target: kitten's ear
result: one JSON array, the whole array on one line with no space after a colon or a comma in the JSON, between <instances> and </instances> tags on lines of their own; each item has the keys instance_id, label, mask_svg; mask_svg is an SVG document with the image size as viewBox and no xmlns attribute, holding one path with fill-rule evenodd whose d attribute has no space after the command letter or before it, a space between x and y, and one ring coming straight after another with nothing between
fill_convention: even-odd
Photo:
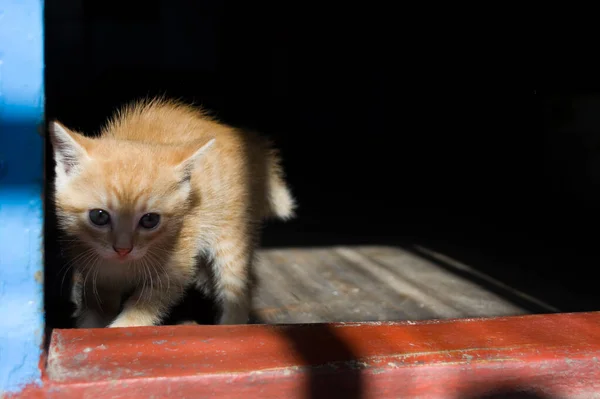
<instances>
[{"instance_id":1,"label":"kitten's ear","mask_svg":"<svg viewBox=\"0 0 600 399\"><path fill-rule=\"evenodd\" d=\"M193 149L191 154L186 154L185 159L176 166L176 171L181 174L181 181L185 182L190 180L192 172L197 163L204 155L215 143L215 139L213 138L207 142L200 146Z\"/></svg>"},{"instance_id":2,"label":"kitten's ear","mask_svg":"<svg viewBox=\"0 0 600 399\"><path fill-rule=\"evenodd\" d=\"M49 125L49 134L53 149L56 166L57 176L62 177L69 176L73 171L77 169L83 159L88 157L84 144L89 139L68 129L58 121L52 121Z\"/></svg>"}]
</instances>

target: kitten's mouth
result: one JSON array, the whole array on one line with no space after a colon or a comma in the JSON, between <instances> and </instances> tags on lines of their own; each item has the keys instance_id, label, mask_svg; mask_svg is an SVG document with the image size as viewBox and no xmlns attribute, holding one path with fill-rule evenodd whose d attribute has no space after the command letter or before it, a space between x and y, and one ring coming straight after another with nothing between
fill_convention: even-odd
<instances>
[{"instance_id":1,"label":"kitten's mouth","mask_svg":"<svg viewBox=\"0 0 600 399\"><path fill-rule=\"evenodd\" d=\"M121 264L131 263L131 262L139 260L144 257L144 253L143 253L139 251L132 251L131 253L125 254L112 253L108 255L108 259L113 262Z\"/></svg>"},{"instance_id":2,"label":"kitten's mouth","mask_svg":"<svg viewBox=\"0 0 600 399\"><path fill-rule=\"evenodd\" d=\"M132 255L122 256L116 255L112 257L111 260L117 263L121 263L123 264L130 263L134 261L138 260L141 258L138 256L130 256Z\"/></svg>"},{"instance_id":3,"label":"kitten's mouth","mask_svg":"<svg viewBox=\"0 0 600 399\"><path fill-rule=\"evenodd\" d=\"M123 264L129 263L139 258L140 257L133 255L135 254L120 255L111 250L108 250L104 248L98 251L100 257L112 263L116 263Z\"/></svg>"}]
</instances>

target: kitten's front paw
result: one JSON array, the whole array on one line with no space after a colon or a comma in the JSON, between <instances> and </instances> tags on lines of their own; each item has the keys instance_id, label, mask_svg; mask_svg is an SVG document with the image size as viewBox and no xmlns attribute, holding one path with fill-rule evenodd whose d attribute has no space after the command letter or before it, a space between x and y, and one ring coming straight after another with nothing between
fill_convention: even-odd
<instances>
[{"instance_id":1,"label":"kitten's front paw","mask_svg":"<svg viewBox=\"0 0 600 399\"><path fill-rule=\"evenodd\" d=\"M130 327L155 326L154 319L148 315L144 313L136 311L130 311L127 313L123 313L116 318L113 322L108 325L109 328Z\"/></svg>"},{"instance_id":2,"label":"kitten's front paw","mask_svg":"<svg viewBox=\"0 0 600 399\"><path fill-rule=\"evenodd\" d=\"M116 320L107 326L109 327L107 328L118 328L137 327L152 326L155 324L149 323L144 323L127 320Z\"/></svg>"},{"instance_id":3,"label":"kitten's front paw","mask_svg":"<svg viewBox=\"0 0 600 399\"><path fill-rule=\"evenodd\" d=\"M186 321L182 321L175 323L178 325L198 325L198 323L196 321L192 320L184 320Z\"/></svg>"}]
</instances>

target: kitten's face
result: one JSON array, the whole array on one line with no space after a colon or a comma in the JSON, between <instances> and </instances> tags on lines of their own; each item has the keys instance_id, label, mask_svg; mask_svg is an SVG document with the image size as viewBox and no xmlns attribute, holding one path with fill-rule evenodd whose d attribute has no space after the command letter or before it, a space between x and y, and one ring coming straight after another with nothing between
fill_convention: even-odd
<instances>
[{"instance_id":1,"label":"kitten's face","mask_svg":"<svg viewBox=\"0 0 600 399\"><path fill-rule=\"evenodd\" d=\"M189 188L179 182L175 173L166 166L163 171L147 156L138 153L135 162L115 154L102 161L94 159L89 160L81 165L81 171L57 192L57 203L63 228L96 251L102 258L119 262L138 260L148 255L161 258L169 248L180 227L186 211L189 194Z\"/></svg>"},{"instance_id":2,"label":"kitten's face","mask_svg":"<svg viewBox=\"0 0 600 399\"><path fill-rule=\"evenodd\" d=\"M56 163L56 195L57 211L61 228L82 243L101 258L117 263L125 263L145 260L163 263L173 245L188 209L191 194L189 178L190 167L187 163L194 163L194 155L189 157L186 151L108 139L89 139L67 130L59 125L53 125L53 141Z\"/></svg>"}]
</instances>

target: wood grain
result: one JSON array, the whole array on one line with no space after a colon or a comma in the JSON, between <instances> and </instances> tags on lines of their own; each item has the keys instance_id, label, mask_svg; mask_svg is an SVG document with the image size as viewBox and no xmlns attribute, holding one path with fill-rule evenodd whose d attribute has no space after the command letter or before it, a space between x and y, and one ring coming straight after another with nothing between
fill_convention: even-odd
<instances>
[{"instance_id":1,"label":"wood grain","mask_svg":"<svg viewBox=\"0 0 600 399\"><path fill-rule=\"evenodd\" d=\"M260 252L261 261L257 265L260 283L254 299L254 313L260 322L272 324L283 323L306 323L350 321L420 320L471 317L522 315L530 311L503 297L501 288L493 292L468 278L469 269L466 265L457 274L437 263L401 248L391 246L354 247L268 249ZM531 306L543 312L549 311L536 303Z\"/></svg>"}]
</instances>

